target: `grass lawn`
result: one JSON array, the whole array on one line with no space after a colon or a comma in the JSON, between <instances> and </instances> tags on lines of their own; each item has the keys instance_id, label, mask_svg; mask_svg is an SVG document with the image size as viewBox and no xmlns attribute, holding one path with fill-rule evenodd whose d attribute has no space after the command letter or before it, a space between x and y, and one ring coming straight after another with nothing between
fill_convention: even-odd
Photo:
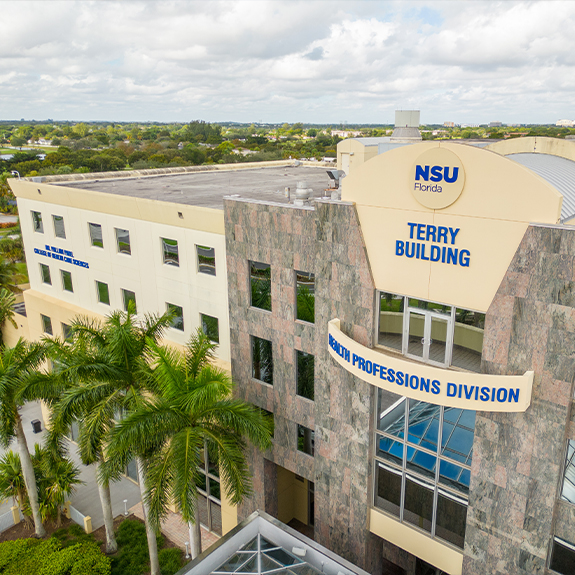
<instances>
[{"instance_id":1,"label":"grass lawn","mask_svg":"<svg viewBox=\"0 0 575 575\"><path fill-rule=\"evenodd\" d=\"M52 146L41 146L23 146L21 150L12 148L4 148L0 147L0 154L13 154L20 151L24 152L32 150L41 150L46 153L49 153L57 151L58 147Z\"/></svg>"}]
</instances>

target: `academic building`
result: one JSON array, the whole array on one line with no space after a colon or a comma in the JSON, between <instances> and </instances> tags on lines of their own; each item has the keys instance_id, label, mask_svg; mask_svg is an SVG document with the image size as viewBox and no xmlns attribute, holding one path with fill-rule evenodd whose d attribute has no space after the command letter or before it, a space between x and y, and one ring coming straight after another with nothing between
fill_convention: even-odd
<instances>
[{"instance_id":1,"label":"academic building","mask_svg":"<svg viewBox=\"0 0 575 575\"><path fill-rule=\"evenodd\" d=\"M250 536L239 548L246 558L212 572L264 573L255 510L299 530L324 550L306 568L295 560L281 573L354 573L349 564L374 575L575 574L575 414L573 408L575 364L575 142L544 138L523 138L476 145L447 141L422 142L406 124L396 137L346 139L338 145L338 172L316 162L283 162L59 176L9 180L17 199L30 279L16 335L38 340L45 334L65 337L72 318L79 314L101 317L134 301L139 313L174 311L174 321L165 338L174 345L183 345L199 326L218 344L218 364L231 372L239 397L274 415L274 445L267 453L249 452L255 492L236 509L229 504L214 467L206 463L200 518L205 527L224 535L249 516ZM267 543L288 549L292 539L272 540L277 528L265 523ZM331 552L350 562L334 571Z\"/></svg>"}]
</instances>

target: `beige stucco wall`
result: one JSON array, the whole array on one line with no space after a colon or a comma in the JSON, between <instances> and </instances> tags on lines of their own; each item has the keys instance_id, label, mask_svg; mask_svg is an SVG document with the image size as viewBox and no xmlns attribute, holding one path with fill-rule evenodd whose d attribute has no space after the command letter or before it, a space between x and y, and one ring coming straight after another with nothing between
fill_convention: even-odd
<instances>
[{"instance_id":1,"label":"beige stucco wall","mask_svg":"<svg viewBox=\"0 0 575 575\"><path fill-rule=\"evenodd\" d=\"M377 156L361 165L342 181L342 199L356 204L375 284L381 290L484 312L488 307L530 222L555 224L559 221L562 199L561 194L544 180L526 168L498 154L470 146L440 142L428 142L397 148ZM417 158L429 149L441 147L452 151L464 165L465 183L462 193L454 203L443 209L430 209L419 203L412 194L412 171ZM409 222L460 229L454 247L471 251L469 268L395 255L396 240L409 240ZM428 254L431 245L427 242Z\"/></svg>"},{"instance_id":2,"label":"beige stucco wall","mask_svg":"<svg viewBox=\"0 0 575 575\"><path fill-rule=\"evenodd\" d=\"M338 170L343 170L348 174L354 172L358 167L378 154L378 145L371 145L367 146L359 139L350 138L339 142L337 146L337 166Z\"/></svg>"},{"instance_id":3,"label":"beige stucco wall","mask_svg":"<svg viewBox=\"0 0 575 575\"><path fill-rule=\"evenodd\" d=\"M562 157L570 160L575 161L575 141L545 137L522 137L520 138L513 138L489 144L485 149L499 154L505 156L510 154L523 153L536 153L547 154Z\"/></svg>"},{"instance_id":4,"label":"beige stucco wall","mask_svg":"<svg viewBox=\"0 0 575 575\"><path fill-rule=\"evenodd\" d=\"M434 566L451 575L462 575L463 553L456 548L432 538L426 533L421 532L405 523L398 522L396 518L390 516L372 507L369 519L371 532L380 537L424 560Z\"/></svg>"}]
</instances>

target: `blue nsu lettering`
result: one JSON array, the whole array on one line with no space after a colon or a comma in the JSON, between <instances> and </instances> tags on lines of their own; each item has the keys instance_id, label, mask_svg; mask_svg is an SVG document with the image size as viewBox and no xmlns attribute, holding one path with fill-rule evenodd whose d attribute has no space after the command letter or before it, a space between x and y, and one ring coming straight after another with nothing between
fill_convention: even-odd
<instances>
[{"instance_id":1,"label":"blue nsu lettering","mask_svg":"<svg viewBox=\"0 0 575 575\"><path fill-rule=\"evenodd\" d=\"M452 172L450 175L450 168L447 166L441 167L443 166L416 165L415 178L416 181L422 180L424 181L439 182L444 181L447 183L453 183L457 181L459 172L459 167L455 167L451 168Z\"/></svg>"}]
</instances>

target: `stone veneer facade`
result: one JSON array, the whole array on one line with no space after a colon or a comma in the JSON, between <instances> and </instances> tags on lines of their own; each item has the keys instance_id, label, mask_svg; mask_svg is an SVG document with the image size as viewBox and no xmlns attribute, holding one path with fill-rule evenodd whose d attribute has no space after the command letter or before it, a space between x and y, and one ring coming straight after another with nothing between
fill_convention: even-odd
<instances>
[{"instance_id":1,"label":"stone veneer facade","mask_svg":"<svg viewBox=\"0 0 575 575\"><path fill-rule=\"evenodd\" d=\"M575 506L559 500L561 490L567 439L575 439L572 408L575 373L575 229L566 227L530 226L527 231L488 311L485 328L482 368L485 373L512 374L533 370L535 374L531 407L524 413L513 414L477 413L463 571L465 575L494 574L498 575L547 573L553 535L575 543Z\"/></svg>"},{"instance_id":2,"label":"stone veneer facade","mask_svg":"<svg viewBox=\"0 0 575 575\"><path fill-rule=\"evenodd\" d=\"M230 199L224 202L229 298L232 374L242 398L275 414L274 447L262 456L254 451L250 457L255 493L238 509L239 520L258 508L277 516L276 464L315 482L315 540L372 573L381 573L382 561L389 560L411 574L415 573L416 557L370 534L367 523L372 494L373 413L376 390L339 367L327 352L327 321L336 317L341 320L342 330L364 346L373 346L376 292L355 208L350 203L319 201L311 208ZM486 320L482 370L487 373L518 374L532 369L535 373L532 406L523 414L477 413L476 429L463 568L464 575L545 573L553 534L574 543L575 506L558 500L567 438L575 438L575 417L571 413L575 368L575 229L530 226L488 311ZM271 264L272 312L250 308L249 260ZM315 273L316 325L295 320L295 270ZM250 335L273 341L274 386L252 379ZM296 395L295 349L315 355L315 402ZM311 457L297 450L297 423L315 430L315 457Z\"/></svg>"},{"instance_id":3,"label":"stone veneer facade","mask_svg":"<svg viewBox=\"0 0 575 575\"><path fill-rule=\"evenodd\" d=\"M263 457L254 453L251 460L255 494L240 507L239 520L259 507L273 515L277 513L275 463L315 483L315 539L352 562L371 571L379 560L381 541L369 532L367 524L371 487L370 448L372 440L372 406L374 389L341 369L330 357L327 348L327 320L336 317L341 319L343 329L364 345L370 345L373 330L375 290L355 209L349 203L315 202L315 208L265 204L227 199L224 205L228 275L232 372L242 398L274 413L275 425L274 447ZM249 260L271 264L272 312L250 308ZM274 386L251 379L250 339L252 335L272 341L274 364ZM296 320L295 270L315 273L315 325ZM295 349L315 355L315 402L296 395ZM315 457L297 450L297 423L315 431Z\"/></svg>"}]
</instances>

